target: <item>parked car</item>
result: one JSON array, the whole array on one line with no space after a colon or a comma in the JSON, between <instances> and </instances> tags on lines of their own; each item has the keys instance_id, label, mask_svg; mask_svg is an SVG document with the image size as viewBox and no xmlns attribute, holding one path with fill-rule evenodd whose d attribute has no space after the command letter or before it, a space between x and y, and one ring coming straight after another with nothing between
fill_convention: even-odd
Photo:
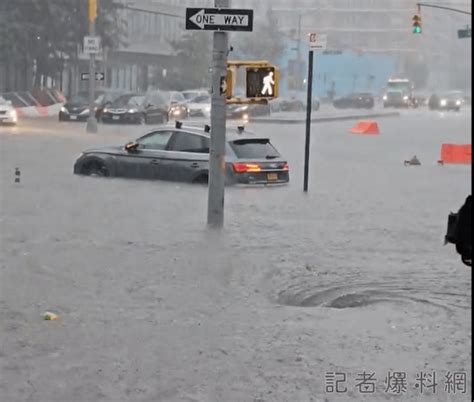
<instances>
[{"instance_id":1,"label":"parked car","mask_svg":"<svg viewBox=\"0 0 474 402\"><path fill-rule=\"evenodd\" d=\"M188 113L186 103L186 99L181 92L174 91L161 91L162 96L163 96L168 109L168 120L181 120L186 118Z\"/></svg>"},{"instance_id":2,"label":"parked car","mask_svg":"<svg viewBox=\"0 0 474 402\"><path fill-rule=\"evenodd\" d=\"M169 107L166 95L161 91L151 91L146 94L144 104L145 104L144 119L146 124L161 124L165 123L169 121Z\"/></svg>"},{"instance_id":3,"label":"parked car","mask_svg":"<svg viewBox=\"0 0 474 402\"><path fill-rule=\"evenodd\" d=\"M181 92L181 93L185 99L186 102L190 102L191 101L197 97L204 96L210 96L210 92L208 90L204 89L196 89L192 90L186 90Z\"/></svg>"},{"instance_id":4,"label":"parked car","mask_svg":"<svg viewBox=\"0 0 474 402\"><path fill-rule=\"evenodd\" d=\"M201 95L194 98L187 103L188 117L204 117L209 118L211 110L211 98L209 94Z\"/></svg>"},{"instance_id":5,"label":"parked car","mask_svg":"<svg viewBox=\"0 0 474 402\"><path fill-rule=\"evenodd\" d=\"M85 91L79 92L66 101L59 111L58 117L59 121L87 121L89 117L89 93ZM96 95L96 99L94 103L95 112L100 104L99 100L103 95L104 93L98 90L95 95Z\"/></svg>"},{"instance_id":6,"label":"parked car","mask_svg":"<svg viewBox=\"0 0 474 402\"><path fill-rule=\"evenodd\" d=\"M180 124L173 127L165 127L151 131L136 140L121 146L114 146L87 150L82 153L74 164L74 173L80 175L168 180L198 183L207 183L209 175L209 155L210 139L209 130L201 130L194 128L183 128ZM226 135L226 160L225 167L227 184L280 184L289 182L289 170L287 162L271 143L269 139L239 130L235 132L228 128Z\"/></svg>"},{"instance_id":7,"label":"parked car","mask_svg":"<svg viewBox=\"0 0 474 402\"><path fill-rule=\"evenodd\" d=\"M101 120L104 123L141 124L145 124L146 120L145 107L145 97L146 96L134 93L129 93L120 96L103 109Z\"/></svg>"},{"instance_id":8,"label":"parked car","mask_svg":"<svg viewBox=\"0 0 474 402\"><path fill-rule=\"evenodd\" d=\"M296 97L280 97L269 102L272 112L302 112L306 111L306 101L302 101L302 100ZM314 96L312 100L312 111L319 111L321 102L320 99Z\"/></svg>"},{"instance_id":9,"label":"parked car","mask_svg":"<svg viewBox=\"0 0 474 402\"><path fill-rule=\"evenodd\" d=\"M333 101L333 105L335 108L342 109L350 108L361 109L359 108L366 109L370 109L374 107L375 101L373 95L369 93L353 93L337 98Z\"/></svg>"},{"instance_id":10,"label":"parked car","mask_svg":"<svg viewBox=\"0 0 474 402\"><path fill-rule=\"evenodd\" d=\"M114 101L124 94L123 90L122 92L114 91L110 91L106 90L98 96L95 102L96 106L96 117L98 121L101 121L103 110L108 106Z\"/></svg>"},{"instance_id":11,"label":"parked car","mask_svg":"<svg viewBox=\"0 0 474 402\"><path fill-rule=\"evenodd\" d=\"M17 113L11 102L6 100L2 97L0 97L0 125L3 124L16 125L18 120Z\"/></svg>"},{"instance_id":12,"label":"parked car","mask_svg":"<svg viewBox=\"0 0 474 402\"><path fill-rule=\"evenodd\" d=\"M448 111L452 110L456 111L460 111L462 104L463 106L464 100L461 92L455 91L450 91L452 92L443 93L439 95L435 94L431 95L430 100L429 98L428 105L430 110L443 110Z\"/></svg>"}]
</instances>

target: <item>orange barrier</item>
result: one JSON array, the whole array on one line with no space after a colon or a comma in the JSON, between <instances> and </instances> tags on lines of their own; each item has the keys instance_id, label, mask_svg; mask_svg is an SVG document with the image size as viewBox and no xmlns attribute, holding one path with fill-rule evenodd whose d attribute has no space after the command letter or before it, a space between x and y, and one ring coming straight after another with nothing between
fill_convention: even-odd
<instances>
[{"instance_id":1,"label":"orange barrier","mask_svg":"<svg viewBox=\"0 0 474 402\"><path fill-rule=\"evenodd\" d=\"M375 121L359 121L351 130L350 132L354 134L376 135L379 135L380 133L378 125Z\"/></svg>"},{"instance_id":2,"label":"orange barrier","mask_svg":"<svg viewBox=\"0 0 474 402\"><path fill-rule=\"evenodd\" d=\"M442 144L441 149L441 158L438 162L441 164L472 164L472 144Z\"/></svg>"}]
</instances>

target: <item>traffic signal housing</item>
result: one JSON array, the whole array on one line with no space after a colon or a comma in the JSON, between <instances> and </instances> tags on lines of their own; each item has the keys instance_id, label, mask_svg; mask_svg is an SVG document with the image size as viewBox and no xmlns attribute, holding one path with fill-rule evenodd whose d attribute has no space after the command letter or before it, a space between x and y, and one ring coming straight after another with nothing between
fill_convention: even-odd
<instances>
[{"instance_id":1,"label":"traffic signal housing","mask_svg":"<svg viewBox=\"0 0 474 402\"><path fill-rule=\"evenodd\" d=\"M412 33L415 34L421 34L422 32L422 25L421 16L417 14L413 17L412 21L413 19Z\"/></svg>"},{"instance_id":2,"label":"traffic signal housing","mask_svg":"<svg viewBox=\"0 0 474 402\"><path fill-rule=\"evenodd\" d=\"M246 97L254 99L273 99L278 97L279 93L279 70L274 66L264 66L260 67L246 67Z\"/></svg>"}]
</instances>

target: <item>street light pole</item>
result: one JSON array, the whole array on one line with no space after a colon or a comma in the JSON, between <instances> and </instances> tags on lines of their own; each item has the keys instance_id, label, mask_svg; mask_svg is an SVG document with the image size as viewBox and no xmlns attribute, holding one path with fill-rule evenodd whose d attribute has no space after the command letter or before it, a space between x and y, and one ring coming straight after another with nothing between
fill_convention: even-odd
<instances>
[{"instance_id":1,"label":"street light pole","mask_svg":"<svg viewBox=\"0 0 474 402\"><path fill-rule=\"evenodd\" d=\"M97 123L95 116L94 104L95 98L95 85L96 81L95 72L95 54L91 53L89 55L89 116L87 122L86 131L89 133L97 133L98 130ZM88 0L88 9L89 31L89 35L94 38L95 35L95 23L97 15L97 0Z\"/></svg>"},{"instance_id":2,"label":"street light pole","mask_svg":"<svg viewBox=\"0 0 474 402\"><path fill-rule=\"evenodd\" d=\"M224 221L224 201L226 168L225 161L226 127L226 98L221 89L222 83L226 76L227 70L228 44L228 33L216 31L213 35L212 78L211 119L211 126L209 166L208 203L208 211L207 222L209 227L218 228L222 228ZM230 0L215 0L215 8L230 8Z\"/></svg>"}]
</instances>

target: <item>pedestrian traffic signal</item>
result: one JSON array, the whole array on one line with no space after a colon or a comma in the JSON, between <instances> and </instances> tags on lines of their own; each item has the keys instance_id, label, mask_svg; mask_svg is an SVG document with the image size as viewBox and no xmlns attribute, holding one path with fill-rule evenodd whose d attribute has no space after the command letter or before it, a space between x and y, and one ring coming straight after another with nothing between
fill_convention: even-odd
<instances>
[{"instance_id":1,"label":"pedestrian traffic signal","mask_svg":"<svg viewBox=\"0 0 474 402\"><path fill-rule=\"evenodd\" d=\"M230 99L233 97L234 77L234 72L231 68L227 68L226 75L226 76L221 78L221 82L220 93L221 95L225 96L226 99Z\"/></svg>"},{"instance_id":2,"label":"pedestrian traffic signal","mask_svg":"<svg viewBox=\"0 0 474 402\"><path fill-rule=\"evenodd\" d=\"M422 27L421 18L417 13L413 18L413 26L412 33L415 34L421 34L422 32Z\"/></svg>"},{"instance_id":3,"label":"pedestrian traffic signal","mask_svg":"<svg viewBox=\"0 0 474 402\"><path fill-rule=\"evenodd\" d=\"M278 97L279 89L279 70L273 66L267 66L265 67L247 67L246 72L246 94L247 98L257 98L272 99Z\"/></svg>"}]
</instances>

